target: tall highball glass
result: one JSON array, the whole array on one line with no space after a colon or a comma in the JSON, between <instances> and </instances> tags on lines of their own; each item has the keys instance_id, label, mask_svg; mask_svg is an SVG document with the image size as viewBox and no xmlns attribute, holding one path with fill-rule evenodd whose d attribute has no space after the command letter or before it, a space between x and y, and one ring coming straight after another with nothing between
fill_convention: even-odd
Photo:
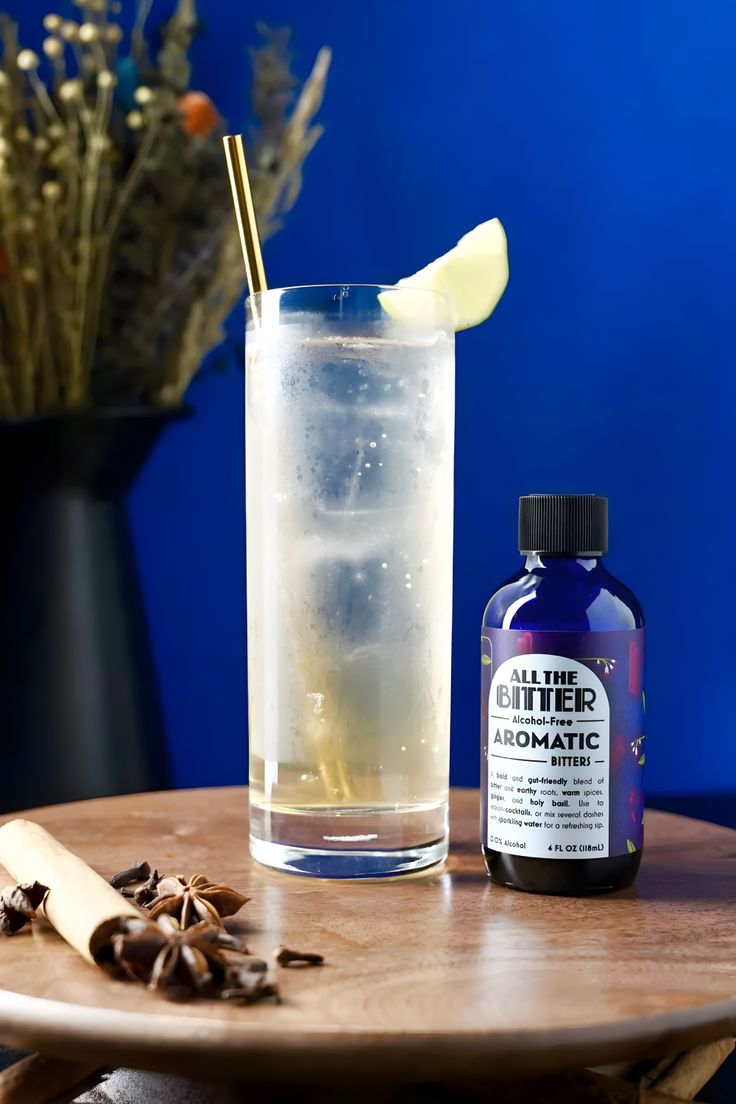
<instances>
[{"instance_id":1,"label":"tall highball glass","mask_svg":"<svg viewBox=\"0 0 736 1104\"><path fill-rule=\"evenodd\" d=\"M325 877L376 877L400 874L439 862L446 856L451 667L454 396L454 336L444 299L434 292L360 285L272 289L249 299L246 350L246 480L251 849L258 861L282 870Z\"/></svg>"}]
</instances>

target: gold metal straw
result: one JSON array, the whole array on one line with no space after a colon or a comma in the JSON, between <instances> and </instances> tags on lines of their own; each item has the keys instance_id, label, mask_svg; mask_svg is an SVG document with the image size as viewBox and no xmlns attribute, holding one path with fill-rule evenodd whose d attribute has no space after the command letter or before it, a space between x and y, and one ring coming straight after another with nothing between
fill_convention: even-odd
<instances>
[{"instance_id":1,"label":"gold metal straw","mask_svg":"<svg viewBox=\"0 0 736 1104\"><path fill-rule=\"evenodd\" d=\"M267 290L267 284L251 191L249 181L242 134L224 136L223 141L246 271L248 285L251 295Z\"/></svg>"}]
</instances>

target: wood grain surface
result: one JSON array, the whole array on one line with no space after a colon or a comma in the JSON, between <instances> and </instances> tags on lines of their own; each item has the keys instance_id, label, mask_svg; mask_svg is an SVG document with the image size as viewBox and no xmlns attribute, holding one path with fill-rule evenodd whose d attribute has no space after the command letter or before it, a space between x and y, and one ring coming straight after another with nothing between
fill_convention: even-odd
<instances>
[{"instance_id":1,"label":"wood grain surface","mask_svg":"<svg viewBox=\"0 0 736 1104\"><path fill-rule=\"evenodd\" d=\"M168 872L202 872L253 896L238 918L252 950L269 958L278 943L324 953L328 962L322 969L280 971L284 1004L235 1008L208 1001L176 1006L139 987L107 979L47 929L0 940L0 1041L70 1059L187 1073L271 1080L331 1081L351 1079L440 1080L528 1074L676 1052L736 1032L736 831L655 811L647 815L645 860L634 889L589 899L542 898L490 886L478 852L478 791L452 793L452 850L447 864L423 875L372 883L327 882L276 874L251 862L247 845L247 790L231 788L113 798L36 810L29 814L106 876L142 857Z\"/></svg>"}]
</instances>

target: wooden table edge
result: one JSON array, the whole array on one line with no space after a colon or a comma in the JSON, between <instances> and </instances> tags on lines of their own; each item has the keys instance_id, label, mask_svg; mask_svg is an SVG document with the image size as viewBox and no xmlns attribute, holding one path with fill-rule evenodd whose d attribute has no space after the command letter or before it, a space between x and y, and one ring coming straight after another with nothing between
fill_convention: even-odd
<instances>
[{"instance_id":1,"label":"wooden table edge","mask_svg":"<svg viewBox=\"0 0 736 1104\"><path fill-rule=\"evenodd\" d=\"M337 1039L333 1028L314 1026L287 1033L245 1020L254 1011L243 1008L243 1030L233 1035L231 1026L189 1016L162 1021L162 1016L77 1005L72 1025L59 1002L0 990L0 1037L6 1045L27 1051L36 1050L57 1057L171 1072L238 1074L256 1079L273 1080L275 1064L281 1080L326 1081L352 1072L378 1080L409 1080L412 1067L419 1078L440 1080L448 1076L493 1077L495 1057L503 1053L503 1077L544 1070L554 1072L582 1065L600 1065L674 1053L736 1033L736 998L691 1009L605 1024L561 1029L546 1033L540 1042L535 1032L511 1030L490 1035L483 1032L379 1031L343 1026ZM261 1008L255 1012L261 1019L268 1010Z\"/></svg>"}]
</instances>

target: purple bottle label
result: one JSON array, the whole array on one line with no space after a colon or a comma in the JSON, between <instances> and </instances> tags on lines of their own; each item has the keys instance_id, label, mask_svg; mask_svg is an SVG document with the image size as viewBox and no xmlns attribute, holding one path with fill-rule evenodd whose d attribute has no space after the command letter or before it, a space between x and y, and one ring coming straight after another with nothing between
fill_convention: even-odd
<instances>
[{"instance_id":1,"label":"purple bottle label","mask_svg":"<svg viewBox=\"0 0 736 1104\"><path fill-rule=\"evenodd\" d=\"M643 689L644 629L602 632L570 632L486 629L482 638L482 740L486 762L484 796L487 815L486 845L493 850L537 858L603 858L640 850L643 840L644 694Z\"/></svg>"}]
</instances>

